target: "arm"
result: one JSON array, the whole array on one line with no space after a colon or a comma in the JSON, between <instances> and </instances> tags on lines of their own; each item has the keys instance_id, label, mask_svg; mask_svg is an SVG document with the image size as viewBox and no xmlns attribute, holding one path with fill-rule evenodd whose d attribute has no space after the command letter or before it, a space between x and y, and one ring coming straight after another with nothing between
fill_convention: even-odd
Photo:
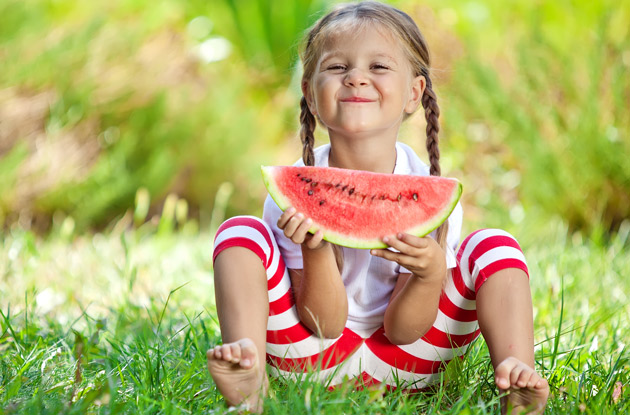
<instances>
[{"instance_id":1,"label":"arm","mask_svg":"<svg viewBox=\"0 0 630 415\"><path fill-rule=\"evenodd\" d=\"M397 237L387 238L385 242L400 252L396 253L388 250L372 250L373 254L396 262L410 270L413 274L400 274L384 316L384 327L386 335L393 344L409 344L414 342L424 335L431 327L437 316L439 301L446 275L446 264L444 252L437 243L431 237L419 238L410 235L404 234Z\"/></svg>"},{"instance_id":2,"label":"arm","mask_svg":"<svg viewBox=\"0 0 630 415\"><path fill-rule=\"evenodd\" d=\"M278 225L293 242L301 244L303 257L303 270L289 270L295 297L298 314L302 322L315 333L325 338L335 338L341 335L346 323L348 312L348 305L346 293L336 261L332 247L328 242L322 240L322 234L320 230L313 235L307 232L312 222L290 208L283 213L278 221Z\"/></svg>"}]
</instances>

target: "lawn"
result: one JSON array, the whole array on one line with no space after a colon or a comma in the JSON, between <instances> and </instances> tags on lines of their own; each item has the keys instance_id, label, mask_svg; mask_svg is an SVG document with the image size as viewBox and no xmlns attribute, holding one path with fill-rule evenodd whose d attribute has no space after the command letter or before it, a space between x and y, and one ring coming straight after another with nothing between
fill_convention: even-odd
<instances>
[{"instance_id":1,"label":"lawn","mask_svg":"<svg viewBox=\"0 0 630 415\"><path fill-rule=\"evenodd\" d=\"M205 368L205 350L220 339L214 306L211 257L212 233L190 227L178 232L161 231L149 223L133 230L122 221L102 233L73 236L70 228L61 226L44 239L17 228L0 236L0 414L61 413L224 413L228 411ZM630 280L630 258L627 254L629 227L625 227L611 240L601 244L570 234L560 223L538 233L525 229L513 231L516 235L523 234L522 243L529 263L535 310L536 367L551 381L552 395L546 414L621 414L630 412L630 353L626 344L630 338ZM477 341L464 360L450 365L435 393L411 396L395 392L383 396L377 391L358 391L343 389L331 392L307 378L302 382L273 381L267 405L267 413L474 414L498 413L498 398L485 342Z\"/></svg>"}]
</instances>

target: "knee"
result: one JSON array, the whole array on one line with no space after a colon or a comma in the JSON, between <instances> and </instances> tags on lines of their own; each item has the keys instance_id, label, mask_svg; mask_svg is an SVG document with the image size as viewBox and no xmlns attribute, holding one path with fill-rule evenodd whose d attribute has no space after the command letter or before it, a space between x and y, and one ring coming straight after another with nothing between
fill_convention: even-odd
<instances>
[{"instance_id":1,"label":"knee","mask_svg":"<svg viewBox=\"0 0 630 415\"><path fill-rule=\"evenodd\" d=\"M274 249L274 238L270 229L266 223L259 218L252 216L236 216L225 221L217 230L214 241L213 262L215 262L218 256L223 253L227 248L238 247L251 251L259 257L265 267L270 265Z\"/></svg>"},{"instance_id":2,"label":"knee","mask_svg":"<svg viewBox=\"0 0 630 415\"><path fill-rule=\"evenodd\" d=\"M474 287L476 292L489 276L503 269L514 268L520 269L528 275L527 264L521 248L516 238L506 231L499 229L483 229L472 233L461 244L457 256L462 276L470 288Z\"/></svg>"}]
</instances>

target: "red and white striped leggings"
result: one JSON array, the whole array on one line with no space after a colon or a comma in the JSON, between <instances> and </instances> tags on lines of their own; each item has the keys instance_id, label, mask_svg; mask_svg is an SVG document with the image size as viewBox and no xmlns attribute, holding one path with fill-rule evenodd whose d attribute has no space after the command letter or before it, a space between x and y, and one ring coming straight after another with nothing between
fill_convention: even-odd
<instances>
[{"instance_id":1,"label":"red and white striped leggings","mask_svg":"<svg viewBox=\"0 0 630 415\"><path fill-rule=\"evenodd\" d=\"M331 387L352 378L365 385L383 382L390 387L404 387L411 390L423 388L439 378L439 370L455 357L463 355L469 345L480 333L476 313L476 292L489 276L502 269L515 268L528 272L524 257L516 240L503 230L489 229L476 231L463 241L457 253L457 267L452 269L439 304L438 316L432 327L420 340L408 345L393 345L385 338L383 327L360 332L346 328L338 339L324 339L317 336L300 322L294 302L289 275L271 230L263 221L255 217L241 216L229 219L220 227L215 238L214 260L225 248L236 246L248 248L260 257L268 278L269 314L267 330L267 360L275 376L298 378L308 371Z\"/></svg>"}]
</instances>

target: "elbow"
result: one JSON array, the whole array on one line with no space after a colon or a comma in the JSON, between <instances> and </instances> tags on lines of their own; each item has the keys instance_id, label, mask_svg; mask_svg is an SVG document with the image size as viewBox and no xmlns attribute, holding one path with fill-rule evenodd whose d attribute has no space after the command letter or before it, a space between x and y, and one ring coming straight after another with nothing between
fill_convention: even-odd
<instances>
[{"instance_id":1,"label":"elbow","mask_svg":"<svg viewBox=\"0 0 630 415\"><path fill-rule=\"evenodd\" d=\"M391 324L384 323L384 329L385 335L389 341L391 343L395 345L405 345L414 343L417 341L427 333L431 326L425 327L396 327L395 324L393 328Z\"/></svg>"},{"instance_id":2,"label":"elbow","mask_svg":"<svg viewBox=\"0 0 630 415\"><path fill-rule=\"evenodd\" d=\"M345 330L345 325L343 325L339 327L333 327L331 328L325 327L325 331L323 328L321 331L320 337L326 339L334 339L338 338L342 335L344 328Z\"/></svg>"},{"instance_id":3,"label":"elbow","mask_svg":"<svg viewBox=\"0 0 630 415\"><path fill-rule=\"evenodd\" d=\"M309 310L301 309L303 310L298 309L298 314L301 322L311 331L317 336L324 339L335 339L341 336L345 328L347 317L347 312L343 319L339 315L334 318L322 318L313 314Z\"/></svg>"},{"instance_id":4,"label":"elbow","mask_svg":"<svg viewBox=\"0 0 630 415\"><path fill-rule=\"evenodd\" d=\"M414 333L407 333L389 332L385 329L385 335L390 343L397 345L405 345L413 343L420 339L422 335L414 335Z\"/></svg>"}]
</instances>

